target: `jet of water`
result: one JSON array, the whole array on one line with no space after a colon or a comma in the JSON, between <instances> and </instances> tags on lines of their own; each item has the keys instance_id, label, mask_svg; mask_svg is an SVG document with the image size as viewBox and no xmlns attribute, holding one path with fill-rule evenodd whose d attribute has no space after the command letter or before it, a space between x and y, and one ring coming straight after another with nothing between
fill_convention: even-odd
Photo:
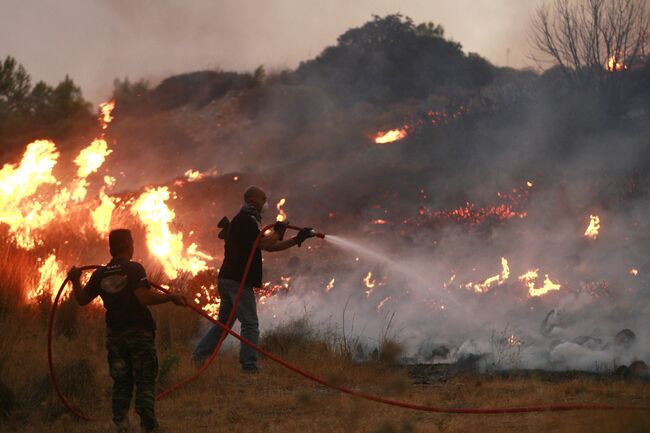
<instances>
[{"instance_id":1,"label":"jet of water","mask_svg":"<svg viewBox=\"0 0 650 433\"><path fill-rule=\"evenodd\" d=\"M390 257L377 251L371 246L359 242L333 235L327 234L324 239L339 247L355 253L357 255L384 265L388 269L405 277L406 280L422 288L429 288L435 290L440 299L450 306L461 309L462 305L459 299L451 293L440 288L437 284L433 283L436 279L432 276L423 275L408 262L404 262ZM477 321L473 318L468 316L467 321L473 323Z\"/></svg>"},{"instance_id":2,"label":"jet of water","mask_svg":"<svg viewBox=\"0 0 650 433\"><path fill-rule=\"evenodd\" d=\"M344 239L338 236L327 234L325 239L340 247L356 253L359 255L380 263L387 262L388 265L394 261L387 256L359 243Z\"/></svg>"}]
</instances>

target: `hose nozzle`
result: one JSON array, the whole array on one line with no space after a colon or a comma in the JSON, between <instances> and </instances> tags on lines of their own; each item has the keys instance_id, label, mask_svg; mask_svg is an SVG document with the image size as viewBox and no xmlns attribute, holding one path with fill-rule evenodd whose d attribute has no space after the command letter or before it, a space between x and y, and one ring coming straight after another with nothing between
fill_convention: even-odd
<instances>
[{"instance_id":1,"label":"hose nozzle","mask_svg":"<svg viewBox=\"0 0 650 433\"><path fill-rule=\"evenodd\" d=\"M318 232L313 229L311 231L312 236L318 237L322 239L326 238L325 237L325 234L320 232Z\"/></svg>"}]
</instances>

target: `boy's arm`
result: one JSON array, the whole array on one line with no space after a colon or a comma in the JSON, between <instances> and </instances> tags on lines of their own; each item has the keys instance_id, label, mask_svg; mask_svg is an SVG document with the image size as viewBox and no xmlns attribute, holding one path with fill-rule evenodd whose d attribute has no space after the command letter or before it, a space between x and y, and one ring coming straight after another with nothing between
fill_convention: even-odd
<instances>
[{"instance_id":1,"label":"boy's arm","mask_svg":"<svg viewBox=\"0 0 650 433\"><path fill-rule=\"evenodd\" d=\"M143 267L139 263L135 263L129 275L136 283L137 287L135 288L133 293L139 302L144 305L158 305L163 303L172 302L179 306L187 306L187 300L183 295L177 294L171 294L156 292L152 290Z\"/></svg>"},{"instance_id":2,"label":"boy's arm","mask_svg":"<svg viewBox=\"0 0 650 433\"><path fill-rule=\"evenodd\" d=\"M80 306L84 306L88 304L93 300L95 296L91 296L88 291L83 289L80 279L82 271L79 268L73 267L68 272L67 276L73 286L73 291L75 299ZM92 277L90 282L89 280L88 286L92 285Z\"/></svg>"},{"instance_id":3,"label":"boy's arm","mask_svg":"<svg viewBox=\"0 0 650 433\"><path fill-rule=\"evenodd\" d=\"M186 298L182 295L178 294L170 294L154 292L149 288L139 287L134 290L134 294L140 303L144 305L158 305L163 303L172 302L179 306L186 306L187 302Z\"/></svg>"}]
</instances>

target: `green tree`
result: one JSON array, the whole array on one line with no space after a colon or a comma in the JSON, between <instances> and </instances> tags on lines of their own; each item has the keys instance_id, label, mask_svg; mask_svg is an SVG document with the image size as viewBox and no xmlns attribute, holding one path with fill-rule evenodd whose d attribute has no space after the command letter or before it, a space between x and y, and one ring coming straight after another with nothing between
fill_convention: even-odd
<instances>
[{"instance_id":1,"label":"green tree","mask_svg":"<svg viewBox=\"0 0 650 433\"><path fill-rule=\"evenodd\" d=\"M7 56L4 61L0 62L0 106L3 106L6 111L17 111L21 109L30 91L31 85L31 78L23 66L19 64L12 56Z\"/></svg>"},{"instance_id":2,"label":"green tree","mask_svg":"<svg viewBox=\"0 0 650 433\"><path fill-rule=\"evenodd\" d=\"M58 84L51 92L50 105L51 110L57 113L57 117L63 118L70 116L85 115L91 111L92 105L84 100L80 87L77 86L70 77L66 75L65 79Z\"/></svg>"},{"instance_id":3,"label":"green tree","mask_svg":"<svg viewBox=\"0 0 650 433\"><path fill-rule=\"evenodd\" d=\"M13 57L7 56L0 64L0 146L8 144L24 145L26 141L41 137L59 138L81 128L91 127L94 123L94 116L92 112L92 105L84 99L80 88L68 76L53 88L41 80L31 87L31 78L24 67L17 62Z\"/></svg>"}]
</instances>

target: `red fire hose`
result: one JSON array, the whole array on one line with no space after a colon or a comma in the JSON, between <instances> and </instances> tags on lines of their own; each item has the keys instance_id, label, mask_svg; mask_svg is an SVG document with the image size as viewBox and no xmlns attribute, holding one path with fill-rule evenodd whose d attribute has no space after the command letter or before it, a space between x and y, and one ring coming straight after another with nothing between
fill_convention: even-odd
<instances>
[{"instance_id":1,"label":"red fire hose","mask_svg":"<svg viewBox=\"0 0 650 433\"><path fill-rule=\"evenodd\" d=\"M621 406L602 404L561 404L523 407L497 408L454 408L429 406L416 404L384 398L327 382L323 379L310 373L263 349L243 337L231 329L233 320L254 256L262 235L274 225L270 225L263 228L254 243L252 247L232 310L225 325L218 321L201 309L191 304L187 307L224 330L217 345L208 359L195 374L174 385L156 396L156 401L169 395L181 387L195 379L205 371L216 357L225 338L227 333L282 366L312 381L347 394L369 400L397 407L436 413L465 414L499 414L562 411L583 410L650 410L650 406L637 406L625 405ZM56 394L66 408L80 419L91 421L98 420L84 414L67 400L61 391L57 381L53 362L52 349L52 334L55 315L60 297L68 281L67 277L59 288L53 303L48 328L48 364L53 387ZM152 283L153 287L165 293L171 293L167 289ZM97 269L99 265L90 265L79 268L83 270ZM300 231L300 227L287 226L292 229ZM321 234L316 235L320 237L325 237Z\"/></svg>"}]
</instances>

